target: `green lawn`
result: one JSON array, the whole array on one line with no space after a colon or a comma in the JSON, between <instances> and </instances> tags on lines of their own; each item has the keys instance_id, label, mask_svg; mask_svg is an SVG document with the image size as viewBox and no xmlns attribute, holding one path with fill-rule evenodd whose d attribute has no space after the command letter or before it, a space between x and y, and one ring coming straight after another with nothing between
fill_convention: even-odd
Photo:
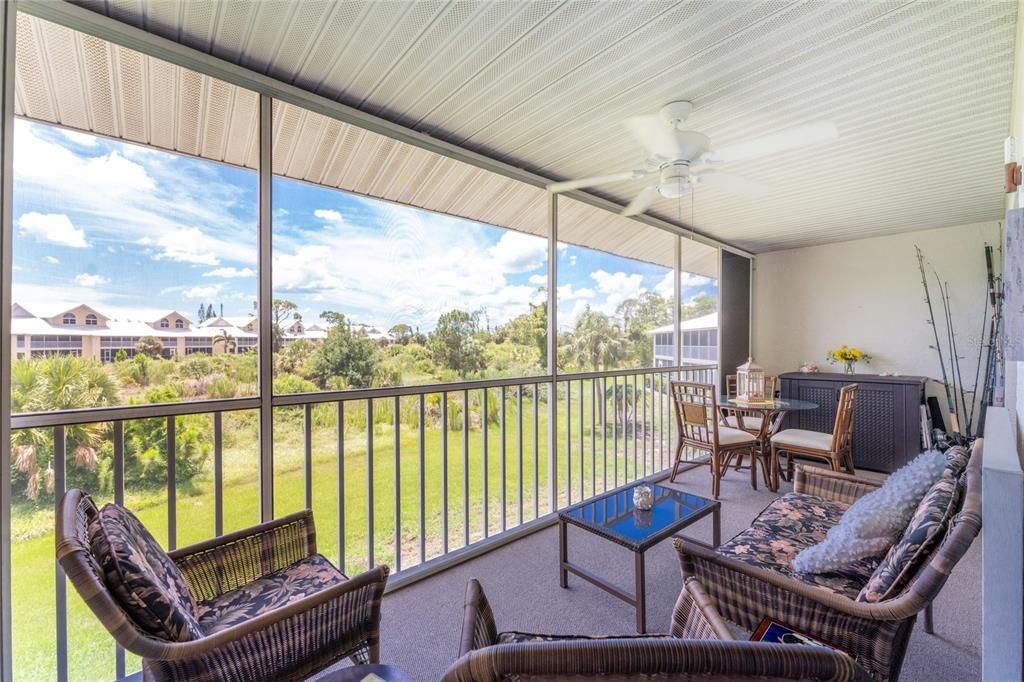
<instances>
[{"instance_id":1,"label":"green lawn","mask_svg":"<svg viewBox=\"0 0 1024 682\"><path fill-rule=\"evenodd\" d=\"M12 529L14 669L17 680L52 679L55 675L55 573L52 513L15 509ZM580 441L578 385L573 385L571 423L567 425L564 395L558 404L558 439L557 460L559 505L566 504L566 437L572 449L572 500L580 499L579 466L583 468L585 494L613 485L615 462L611 424L591 430L590 382L584 382L584 429ZM469 542L483 539L484 438L478 410L471 410L467 452L464 456L460 416L448 427L448 550L460 548L465 542L463 479L468 476ZM365 569L369 561L367 436L363 404L347 404L344 456L345 571L351 575ZM225 416L224 487L224 526L226 532L258 522L258 489L255 421L252 414ZM333 404L316 408L312 438L312 493L320 552L338 562L338 466ZM376 412L373 437L374 561L395 567L395 432L388 413L383 421ZM275 414L274 514L283 515L304 507L304 464L301 408L279 408ZM68 585L70 679L93 680L114 678L114 647L111 639ZM399 430L400 506L402 569L419 563L419 428L402 424ZM534 462L536 457L540 515L552 511L548 496L547 403L541 402L538 412L538 450L533 446L533 405L528 395L523 401L523 521L534 519ZM427 560L443 553L442 430L428 422L424 444L425 526ZM177 545L182 546L214 535L214 509L211 461L205 473L177 491ZM518 419L513 389L506 404L506 515L508 528L518 524L519 468ZM496 419L487 425L488 534L501 532L501 431ZM161 542L166 544L168 527L166 494L156 490L126 494L126 502ZM664 461L657 457L662 444L653 433L668 435L667 423L661 430L652 399L648 412L648 474L668 463L669 449L664 443ZM633 435L624 440L620 426L617 436L618 483L623 484L627 465L632 479L634 466ZM401 414L416 410L415 398L402 398ZM642 435L639 441L639 475L644 475ZM603 442L608 443L607 470L603 469ZM488 398L495 406L500 402L497 389ZM128 671L138 670L138 663L129 656ZM461 403L462 393L450 394L451 403ZM596 468L591 468L592 446Z\"/></svg>"}]
</instances>

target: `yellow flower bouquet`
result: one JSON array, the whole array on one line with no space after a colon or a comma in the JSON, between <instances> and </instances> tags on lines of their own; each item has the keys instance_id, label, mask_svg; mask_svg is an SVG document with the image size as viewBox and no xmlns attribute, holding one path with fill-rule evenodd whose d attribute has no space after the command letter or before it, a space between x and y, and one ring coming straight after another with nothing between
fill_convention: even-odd
<instances>
[{"instance_id":1,"label":"yellow flower bouquet","mask_svg":"<svg viewBox=\"0 0 1024 682\"><path fill-rule=\"evenodd\" d=\"M846 374L851 374L855 373L856 364L861 361L870 364L871 356L860 349L843 344L837 349L827 351L826 358L831 364L844 363Z\"/></svg>"}]
</instances>

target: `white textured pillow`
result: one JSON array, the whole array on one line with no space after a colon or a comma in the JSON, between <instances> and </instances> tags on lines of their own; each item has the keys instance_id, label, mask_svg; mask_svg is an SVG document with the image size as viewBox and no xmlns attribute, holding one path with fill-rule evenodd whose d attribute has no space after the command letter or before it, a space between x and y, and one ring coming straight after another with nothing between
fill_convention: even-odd
<instances>
[{"instance_id":1,"label":"white textured pillow","mask_svg":"<svg viewBox=\"0 0 1024 682\"><path fill-rule=\"evenodd\" d=\"M876 555L888 549L902 533L924 495L941 476L946 465L946 455L936 450L930 450L921 454L909 463L892 474L879 489L865 495L852 504L834 527L829 530L824 541L803 550L792 561L791 568L802 573L822 573L841 569L860 559Z\"/></svg>"}]
</instances>

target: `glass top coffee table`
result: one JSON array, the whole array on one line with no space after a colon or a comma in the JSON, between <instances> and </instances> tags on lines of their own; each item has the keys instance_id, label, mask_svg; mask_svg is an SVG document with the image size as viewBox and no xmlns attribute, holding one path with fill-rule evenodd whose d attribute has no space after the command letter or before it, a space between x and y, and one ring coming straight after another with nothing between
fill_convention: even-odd
<instances>
[{"instance_id":1,"label":"glass top coffee table","mask_svg":"<svg viewBox=\"0 0 1024 682\"><path fill-rule=\"evenodd\" d=\"M676 534L693 523L710 515L713 523L713 547L720 545L720 502L656 484L647 484L653 489L654 505L650 511L636 510L633 501L634 485L614 490L559 512L559 528L560 558L559 579L561 588L567 588L569 572L601 588L636 608L636 631L642 634L646 632L646 606L645 551L663 540ZM568 525L576 526L631 550L635 556L635 594L630 594L574 563L568 560Z\"/></svg>"}]
</instances>

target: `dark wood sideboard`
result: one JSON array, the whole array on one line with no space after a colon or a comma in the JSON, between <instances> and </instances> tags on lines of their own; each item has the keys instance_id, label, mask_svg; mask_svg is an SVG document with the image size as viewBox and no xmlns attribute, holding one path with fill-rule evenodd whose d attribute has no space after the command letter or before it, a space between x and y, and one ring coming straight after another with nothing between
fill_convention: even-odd
<instances>
[{"instance_id":1,"label":"dark wood sideboard","mask_svg":"<svg viewBox=\"0 0 1024 682\"><path fill-rule=\"evenodd\" d=\"M781 397L812 401L819 404L819 409L788 413L782 428L797 428L821 432L833 431L839 389L848 384L857 383L859 387L854 425L853 454L855 467L884 472L891 472L908 462L921 451L921 420L920 405L924 403L926 377L914 376L884 376L867 374L819 373L788 372L780 375Z\"/></svg>"}]
</instances>

